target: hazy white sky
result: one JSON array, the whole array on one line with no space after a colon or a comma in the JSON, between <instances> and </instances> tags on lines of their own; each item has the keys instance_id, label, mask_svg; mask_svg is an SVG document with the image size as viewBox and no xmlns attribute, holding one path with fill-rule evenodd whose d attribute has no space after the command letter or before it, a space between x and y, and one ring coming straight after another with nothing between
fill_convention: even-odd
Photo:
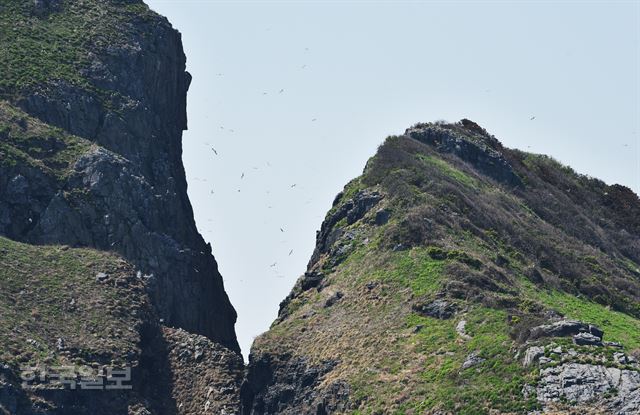
<instances>
[{"instance_id":1,"label":"hazy white sky","mask_svg":"<svg viewBox=\"0 0 640 415\"><path fill-rule=\"evenodd\" d=\"M239 316L236 328L243 353L247 356L253 337L266 330L276 316L279 302L285 297L299 275L303 273L314 246L316 232L335 195L352 178L360 174L366 161L387 135L401 133L407 127L419 121L473 119L508 146L551 155L581 172L640 191L640 2L603 2L474 2L286 1L274 2L147 0L152 8L165 15L182 34L190 72L194 77L188 100L189 130L184 135L184 160L198 228L212 245L228 292Z\"/></svg>"}]
</instances>

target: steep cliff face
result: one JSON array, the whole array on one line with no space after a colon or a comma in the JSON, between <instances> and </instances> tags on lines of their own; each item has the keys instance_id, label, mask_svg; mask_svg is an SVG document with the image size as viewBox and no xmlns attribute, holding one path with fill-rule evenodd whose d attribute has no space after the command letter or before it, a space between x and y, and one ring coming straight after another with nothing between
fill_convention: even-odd
<instances>
[{"instance_id":1,"label":"steep cliff face","mask_svg":"<svg viewBox=\"0 0 640 415\"><path fill-rule=\"evenodd\" d=\"M158 352L148 359L174 369L161 387L173 403L165 405L167 413L186 413L184 407L196 395L204 395L208 410L221 409L223 400L214 399L220 388L202 385L187 392L170 386L186 379L179 359L172 359L172 339L189 337L204 350L218 350L219 362L230 370L206 366L227 376L230 384L239 384L243 367L234 330L236 314L227 297L211 248L197 232L189 199L182 161L181 133L186 127L186 96L190 81L179 35L164 18L149 10L141 1L109 0L10 0L0 6L0 234L16 241L37 245L66 245L110 252L126 261L139 276L152 311L143 321L146 332L139 331L142 355L130 362L145 361L145 352ZM184 330L181 335L172 335L160 325ZM159 395L159 391L137 391L149 398Z\"/></svg>"},{"instance_id":2,"label":"steep cliff face","mask_svg":"<svg viewBox=\"0 0 640 415\"><path fill-rule=\"evenodd\" d=\"M14 239L36 243L63 243L117 251L155 278L156 284L152 296L162 318L168 323L208 337L238 351L233 328L235 314L226 296L210 249L197 232L186 190L186 182L182 162L181 133L186 127L186 95L190 77L185 71L185 59L179 35L165 19L152 13L139 1L89 1L43 2L48 14L36 13L31 1L12 1L3 7L4 76L3 93L10 103L43 122L98 145L79 155L67 179L54 186L38 183L36 179L11 171L2 172L2 185L7 187L11 180L22 183L25 199L22 203L2 197L2 209L5 219L1 232ZM60 73L42 72L40 60L68 68ZM38 50L52 43L54 47L50 55ZM68 195L85 192L90 197L76 198ZM21 56L29 53L44 54L45 56ZM38 194L31 194L30 187L38 188ZM8 143L13 133L7 129ZM21 75L26 71L26 81Z\"/></svg>"},{"instance_id":3,"label":"steep cliff face","mask_svg":"<svg viewBox=\"0 0 640 415\"><path fill-rule=\"evenodd\" d=\"M280 306L279 316L269 331L256 339L251 352L248 374L242 391L244 414L346 413L351 414L449 414L510 413L638 413L640 409L640 237L640 200L630 189L583 176L547 157L508 149L478 125L464 119L456 124L418 124L399 136L389 137L367 164L362 176L350 182L336 199L317 236L317 246L306 271Z\"/></svg>"}]
</instances>

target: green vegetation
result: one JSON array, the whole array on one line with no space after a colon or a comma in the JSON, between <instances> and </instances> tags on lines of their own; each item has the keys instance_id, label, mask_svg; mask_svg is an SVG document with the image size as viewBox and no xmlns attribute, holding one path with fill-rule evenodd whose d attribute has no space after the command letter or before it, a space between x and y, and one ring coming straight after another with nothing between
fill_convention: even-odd
<instances>
[{"instance_id":1,"label":"green vegetation","mask_svg":"<svg viewBox=\"0 0 640 415\"><path fill-rule=\"evenodd\" d=\"M534 297L544 304L544 305L565 315L569 318L587 322L595 325L605 331L605 340L617 342L621 343L627 350L631 350L640 348L640 320L626 314L620 312L614 311L607 307L584 298L579 298L570 294L558 291L538 291Z\"/></svg>"},{"instance_id":2,"label":"green vegetation","mask_svg":"<svg viewBox=\"0 0 640 415\"><path fill-rule=\"evenodd\" d=\"M80 0L62 2L63 12L54 12L41 16L35 15L33 1L15 0L5 0L0 7L0 72L2 76L0 80L0 97L8 98L53 80L60 80L85 89L94 89L80 72L91 64L91 52L110 46L124 45L129 41L132 28L128 23L134 20L143 21L152 17L152 12L142 3L128 5L123 7L115 1Z\"/></svg>"},{"instance_id":3,"label":"green vegetation","mask_svg":"<svg viewBox=\"0 0 640 415\"><path fill-rule=\"evenodd\" d=\"M461 170L453 166L441 158L430 155L422 154L417 154L418 159L429 165L436 167L443 173L449 177L471 188L475 188L479 187L479 182Z\"/></svg>"},{"instance_id":4,"label":"green vegetation","mask_svg":"<svg viewBox=\"0 0 640 415\"><path fill-rule=\"evenodd\" d=\"M128 353L136 350L139 335L129 329L137 324L138 316L145 306L145 297L131 267L116 255L87 249L73 249L63 246L34 246L16 242L0 237L0 360L11 365L65 362L71 363L91 361L97 358L107 361L122 362ZM63 339L67 348L75 351L69 354L61 354L57 349L58 339ZM105 281L99 282L96 277L100 273L107 274Z\"/></svg>"},{"instance_id":5,"label":"green vegetation","mask_svg":"<svg viewBox=\"0 0 640 415\"><path fill-rule=\"evenodd\" d=\"M87 140L67 134L60 129L43 123L29 116L6 102L0 101L0 155L0 167L29 166L43 170L45 174L53 176L61 180L68 174L69 169L78 158L89 150L93 144Z\"/></svg>"}]
</instances>

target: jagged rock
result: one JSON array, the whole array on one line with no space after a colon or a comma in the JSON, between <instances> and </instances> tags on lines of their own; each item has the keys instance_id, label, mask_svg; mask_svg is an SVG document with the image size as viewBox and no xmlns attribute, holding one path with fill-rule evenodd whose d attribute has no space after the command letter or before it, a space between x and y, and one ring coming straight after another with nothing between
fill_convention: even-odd
<instances>
[{"instance_id":1,"label":"jagged rock","mask_svg":"<svg viewBox=\"0 0 640 415\"><path fill-rule=\"evenodd\" d=\"M470 337L466 332L466 320L460 320L457 324L455 329L459 336L464 339L467 340L471 339L471 335Z\"/></svg>"},{"instance_id":2,"label":"jagged rock","mask_svg":"<svg viewBox=\"0 0 640 415\"><path fill-rule=\"evenodd\" d=\"M180 329L173 329L164 327L162 337L167 345L169 364L167 372L171 375L172 391L172 397L180 407L179 414L189 414L198 413L206 406L211 413L220 413L224 410L237 415L240 411L240 387L244 374L244 364L240 355L211 341L206 337L192 334Z\"/></svg>"},{"instance_id":3,"label":"jagged rock","mask_svg":"<svg viewBox=\"0 0 640 415\"><path fill-rule=\"evenodd\" d=\"M544 356L545 351L544 347L538 346L532 346L527 349L524 356L523 365L526 367L531 365L538 361L540 357Z\"/></svg>"},{"instance_id":4,"label":"jagged rock","mask_svg":"<svg viewBox=\"0 0 640 415\"><path fill-rule=\"evenodd\" d=\"M342 299L344 295L341 291L337 291L326 300L324 306L326 308L333 306L336 303L341 299Z\"/></svg>"},{"instance_id":5,"label":"jagged rock","mask_svg":"<svg viewBox=\"0 0 640 415\"><path fill-rule=\"evenodd\" d=\"M421 303L413 304L412 308L421 315L441 319L448 319L452 317L457 310L457 306L445 300L441 299L437 299L427 304Z\"/></svg>"},{"instance_id":6,"label":"jagged rock","mask_svg":"<svg viewBox=\"0 0 640 415\"><path fill-rule=\"evenodd\" d=\"M309 263L308 268L311 269L315 263L319 260L321 255L328 252L334 244L342 235L342 229L335 225L340 221L345 218L348 224L352 224L365 216L383 197L380 193L368 190L358 191L353 198L345 202L336 209L332 214L327 216L316 236L316 246ZM340 202L342 196L339 194L334 201L334 206Z\"/></svg>"},{"instance_id":7,"label":"jagged rock","mask_svg":"<svg viewBox=\"0 0 640 415\"><path fill-rule=\"evenodd\" d=\"M310 365L304 358L294 357L288 354L280 355L261 355L257 356L250 354L249 367L247 378L242 387L243 415L295 415L303 413L324 414L330 414L340 410L344 410L349 397L349 387L346 383L339 381L333 382L321 388L322 381L338 364L334 361L326 361L317 366Z\"/></svg>"},{"instance_id":8,"label":"jagged rock","mask_svg":"<svg viewBox=\"0 0 640 415\"><path fill-rule=\"evenodd\" d=\"M541 370L541 377L536 390L537 400L544 404L563 401L574 402L580 404L598 402L598 406L613 414L632 414L640 412L640 371L623 370L613 367L607 367L588 364L572 363L566 363L555 367L551 367Z\"/></svg>"},{"instance_id":9,"label":"jagged rock","mask_svg":"<svg viewBox=\"0 0 640 415\"><path fill-rule=\"evenodd\" d=\"M99 282L103 282L107 280L108 279L108 275L105 273L101 272L96 275L96 281Z\"/></svg>"},{"instance_id":10,"label":"jagged rock","mask_svg":"<svg viewBox=\"0 0 640 415\"><path fill-rule=\"evenodd\" d=\"M472 352L472 353L468 355L466 359L463 363L461 369L462 367L462 370L475 366L487 360L483 358L478 355L478 352Z\"/></svg>"},{"instance_id":11,"label":"jagged rock","mask_svg":"<svg viewBox=\"0 0 640 415\"><path fill-rule=\"evenodd\" d=\"M590 333L582 332L584 333L579 333L573 336L573 340L575 344L583 346L588 345L599 346L603 346L603 344L600 337L598 337Z\"/></svg>"},{"instance_id":12,"label":"jagged rock","mask_svg":"<svg viewBox=\"0 0 640 415\"><path fill-rule=\"evenodd\" d=\"M314 271L310 272L306 272L301 279L300 284L301 290L305 291L315 287L318 287L321 282L324 278L324 276L321 272Z\"/></svg>"},{"instance_id":13,"label":"jagged rock","mask_svg":"<svg viewBox=\"0 0 640 415\"><path fill-rule=\"evenodd\" d=\"M601 338L604 333L597 327L586 323L570 320L563 320L547 325L538 326L531 329L529 337L533 340L544 337L564 337L576 335L580 333L588 333Z\"/></svg>"}]
</instances>

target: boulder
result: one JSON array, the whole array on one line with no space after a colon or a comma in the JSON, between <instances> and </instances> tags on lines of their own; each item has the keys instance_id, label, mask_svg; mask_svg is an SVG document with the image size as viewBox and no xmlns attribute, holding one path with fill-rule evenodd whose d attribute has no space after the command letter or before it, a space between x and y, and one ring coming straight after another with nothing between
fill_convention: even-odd
<instances>
[{"instance_id":1,"label":"boulder","mask_svg":"<svg viewBox=\"0 0 640 415\"><path fill-rule=\"evenodd\" d=\"M588 345L597 346L604 346L600 338L590 333L582 332L584 333L579 333L573 336L573 340L576 345L584 346Z\"/></svg>"},{"instance_id":2,"label":"boulder","mask_svg":"<svg viewBox=\"0 0 640 415\"><path fill-rule=\"evenodd\" d=\"M421 303L417 303L412 306L413 310L423 316L431 317L441 319L449 319L456 313L457 309L456 305L449 302L443 299L438 299L427 304Z\"/></svg>"},{"instance_id":3,"label":"boulder","mask_svg":"<svg viewBox=\"0 0 640 415\"><path fill-rule=\"evenodd\" d=\"M551 324L536 326L530 330L529 338L533 340L545 337L564 337L573 336L582 333L589 333L601 339L604 333L604 332L595 326L578 321L570 320L562 320Z\"/></svg>"}]
</instances>

